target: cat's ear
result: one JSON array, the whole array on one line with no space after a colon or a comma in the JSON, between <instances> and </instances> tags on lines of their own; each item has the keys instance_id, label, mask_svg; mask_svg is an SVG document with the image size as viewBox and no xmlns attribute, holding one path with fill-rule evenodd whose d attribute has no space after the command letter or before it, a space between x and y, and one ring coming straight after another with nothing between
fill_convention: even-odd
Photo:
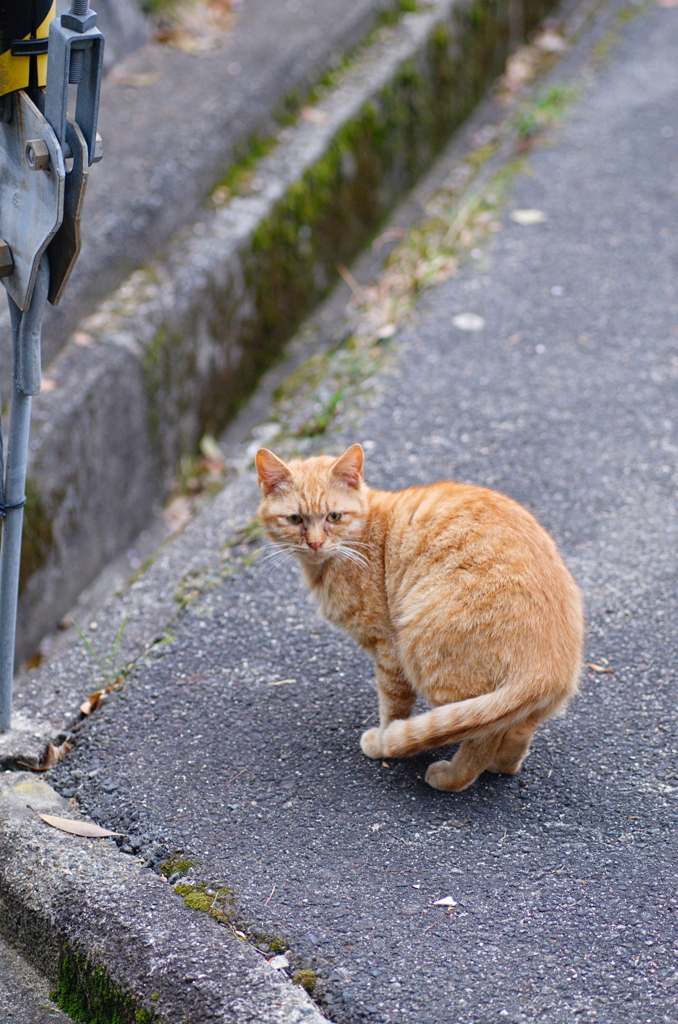
<instances>
[{"instance_id":1,"label":"cat's ear","mask_svg":"<svg viewBox=\"0 0 678 1024\"><path fill-rule=\"evenodd\" d=\"M351 446L331 467L331 472L333 476L349 487L357 489L360 485L362 481L364 457L362 446L356 443Z\"/></svg>"},{"instance_id":2,"label":"cat's ear","mask_svg":"<svg viewBox=\"0 0 678 1024\"><path fill-rule=\"evenodd\" d=\"M291 471L285 463L267 449L263 448L256 453L255 462L258 474L259 486L266 497L282 483L291 477Z\"/></svg>"}]
</instances>

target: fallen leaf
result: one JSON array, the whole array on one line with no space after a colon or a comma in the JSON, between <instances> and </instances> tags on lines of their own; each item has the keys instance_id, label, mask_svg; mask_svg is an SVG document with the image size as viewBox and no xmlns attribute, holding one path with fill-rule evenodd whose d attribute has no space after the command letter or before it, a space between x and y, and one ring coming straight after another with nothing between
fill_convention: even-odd
<instances>
[{"instance_id":1,"label":"fallen leaf","mask_svg":"<svg viewBox=\"0 0 678 1024\"><path fill-rule=\"evenodd\" d=\"M223 453L214 438L211 435L207 434L202 437L199 445L202 455L210 462L225 468L226 463Z\"/></svg>"},{"instance_id":2,"label":"fallen leaf","mask_svg":"<svg viewBox=\"0 0 678 1024\"><path fill-rule=\"evenodd\" d=\"M459 329L465 331L480 331L485 325L485 319L480 315L470 312L463 312L453 317L452 323Z\"/></svg>"},{"instance_id":3,"label":"fallen leaf","mask_svg":"<svg viewBox=\"0 0 678 1024\"><path fill-rule=\"evenodd\" d=\"M58 747L56 747L50 742L39 766L33 766L21 761L16 761L17 765L35 772L43 772L47 771L62 759L72 748L72 744L65 742Z\"/></svg>"},{"instance_id":4,"label":"fallen leaf","mask_svg":"<svg viewBox=\"0 0 678 1024\"><path fill-rule=\"evenodd\" d=\"M217 186L211 194L211 200L215 206L222 206L231 198L232 192L227 186Z\"/></svg>"},{"instance_id":5,"label":"fallen leaf","mask_svg":"<svg viewBox=\"0 0 678 1024\"><path fill-rule=\"evenodd\" d=\"M30 671L35 669L40 666L40 665L44 659L43 651L38 650L26 661L25 666L26 671Z\"/></svg>"},{"instance_id":6,"label":"fallen leaf","mask_svg":"<svg viewBox=\"0 0 678 1024\"><path fill-rule=\"evenodd\" d=\"M43 770L47 770L57 763L70 752L72 748L72 744L68 742L64 742L60 746L56 747L50 741L41 766Z\"/></svg>"},{"instance_id":7,"label":"fallen leaf","mask_svg":"<svg viewBox=\"0 0 678 1024\"><path fill-rule=\"evenodd\" d=\"M283 970L289 967L289 962L287 958L283 955L279 954L270 959L268 962L270 966L277 970Z\"/></svg>"},{"instance_id":8,"label":"fallen leaf","mask_svg":"<svg viewBox=\"0 0 678 1024\"><path fill-rule=\"evenodd\" d=\"M557 32L547 29L534 39L534 45L540 50L547 53L563 53L568 50L569 46L566 40Z\"/></svg>"},{"instance_id":9,"label":"fallen leaf","mask_svg":"<svg viewBox=\"0 0 678 1024\"><path fill-rule=\"evenodd\" d=\"M520 48L507 60L504 74L500 82L501 89L509 94L517 92L523 86L533 78L539 64L539 55L535 48L527 45Z\"/></svg>"},{"instance_id":10,"label":"fallen leaf","mask_svg":"<svg viewBox=\"0 0 678 1024\"><path fill-rule=\"evenodd\" d=\"M117 689L122 682L122 678L119 676L108 685L100 690L88 695L87 699L80 705L80 711L85 715L89 715L100 706L103 702L107 700L111 693ZM192 679L197 677L190 677Z\"/></svg>"},{"instance_id":11,"label":"fallen leaf","mask_svg":"<svg viewBox=\"0 0 678 1024\"><path fill-rule=\"evenodd\" d=\"M99 705L105 692L102 690L89 695L85 701L80 706L80 710L84 715L88 715L94 711Z\"/></svg>"},{"instance_id":12,"label":"fallen leaf","mask_svg":"<svg viewBox=\"0 0 678 1024\"><path fill-rule=\"evenodd\" d=\"M122 836L126 834L102 828L89 821L69 819L45 814L35 811L42 820L49 825L55 828L68 833L84 837L91 838L118 836Z\"/></svg>"},{"instance_id":13,"label":"fallen leaf","mask_svg":"<svg viewBox=\"0 0 678 1024\"><path fill-rule=\"evenodd\" d=\"M544 222L548 219L546 215L542 210L529 208L527 209L516 209L510 212L509 216L512 221L522 226L529 226Z\"/></svg>"},{"instance_id":14,"label":"fallen leaf","mask_svg":"<svg viewBox=\"0 0 678 1024\"><path fill-rule=\"evenodd\" d=\"M191 505L188 499L185 495L179 495L168 503L163 512L163 517L168 528L171 533L179 532L191 519Z\"/></svg>"},{"instance_id":15,"label":"fallen leaf","mask_svg":"<svg viewBox=\"0 0 678 1024\"><path fill-rule=\"evenodd\" d=\"M328 113L313 107L306 106L301 109L301 115L303 119L313 124L324 124L328 119Z\"/></svg>"},{"instance_id":16,"label":"fallen leaf","mask_svg":"<svg viewBox=\"0 0 678 1024\"><path fill-rule=\"evenodd\" d=\"M610 674L614 674L614 670L610 668L592 663L586 663L586 666L594 672Z\"/></svg>"},{"instance_id":17,"label":"fallen leaf","mask_svg":"<svg viewBox=\"0 0 678 1024\"><path fill-rule=\"evenodd\" d=\"M456 901L451 897L447 896L436 901L431 905L436 906L440 906L453 907L457 905Z\"/></svg>"}]
</instances>

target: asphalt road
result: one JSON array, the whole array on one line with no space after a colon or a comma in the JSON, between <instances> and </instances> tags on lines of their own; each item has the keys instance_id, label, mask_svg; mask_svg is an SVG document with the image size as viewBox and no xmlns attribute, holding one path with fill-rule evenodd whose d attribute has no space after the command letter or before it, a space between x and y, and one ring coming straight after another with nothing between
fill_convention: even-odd
<instances>
[{"instance_id":1,"label":"asphalt road","mask_svg":"<svg viewBox=\"0 0 678 1024\"><path fill-rule=\"evenodd\" d=\"M522 501L554 535L587 600L588 646L582 692L565 719L543 726L519 777L485 776L463 794L438 794L423 783L424 770L439 752L384 764L369 762L359 753L359 733L376 717L369 662L352 644L317 621L293 569L267 575L244 565L190 604L170 638L139 663L123 692L87 723L72 754L49 774L51 783L103 824L130 832L129 848L159 862L181 849L194 864L189 877L234 888L240 917L291 947L293 967L314 970L319 1004L336 1024L495 1024L503 1022L671 1024L678 1018L676 854L676 591L678 391L678 8L649 6L619 26L621 35L545 146L536 149L514 184L499 231L480 257L425 295L409 328L396 340L397 366L381 380L359 431L327 437L330 451L360 439L366 448L368 482L396 488L448 477L490 485ZM514 208L543 210L544 222L520 227L508 215ZM483 317L484 327L471 333L454 327L453 317L465 311ZM449 895L457 904L449 909L431 904Z\"/></svg>"}]
</instances>

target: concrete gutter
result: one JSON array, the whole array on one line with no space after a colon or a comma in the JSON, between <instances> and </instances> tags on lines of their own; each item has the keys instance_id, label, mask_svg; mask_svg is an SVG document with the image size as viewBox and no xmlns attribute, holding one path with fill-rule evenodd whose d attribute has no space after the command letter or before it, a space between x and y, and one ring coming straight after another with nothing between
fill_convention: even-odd
<instances>
[{"instance_id":1,"label":"concrete gutter","mask_svg":"<svg viewBox=\"0 0 678 1024\"><path fill-rule=\"evenodd\" d=\"M297 326L333 286L337 264L349 261L367 241L390 210L425 169L504 64L518 21L527 32L547 6L527 0L518 8L515 2L437 0L390 26L383 27L296 124L279 132L273 149L258 162L244 194L234 195L226 205L203 211L191 227L176 232L162 256L136 272L85 322L48 369L52 389L35 403L20 613L19 660L31 652L105 563L139 534L164 494L181 455L194 452L203 433L220 431Z\"/></svg>"},{"instance_id":2,"label":"concrete gutter","mask_svg":"<svg viewBox=\"0 0 678 1024\"><path fill-rule=\"evenodd\" d=\"M3 823L0 839L0 929L56 987L60 1006L76 1019L98 1024L184 1024L188 1021L223 1024L321 1024L326 1020L300 985L294 985L233 931L185 905L164 878L141 866L137 858L121 853L113 839L89 839L61 832L42 821L36 812L84 821L71 804L31 773L6 773L0 782L0 813Z\"/></svg>"},{"instance_id":3,"label":"concrete gutter","mask_svg":"<svg viewBox=\"0 0 678 1024\"><path fill-rule=\"evenodd\" d=\"M44 366L50 364L80 322L136 268L152 259L167 243L174 231L194 218L229 167L249 151L253 137L267 137L279 129L279 114L293 112L315 84L365 38L382 18L400 10L403 0L288 0L283 4L267 0L233 0L231 19L208 35L189 36L182 47L149 41L129 54L144 27L134 0L109 0L100 13L100 25L106 36L106 62L111 54L116 62L103 85L99 121L106 156L89 179L83 226L83 249L60 306L47 308L43 332ZM9 322L6 310L0 309L0 381L9 380ZM119 20L127 28L121 39Z\"/></svg>"}]
</instances>

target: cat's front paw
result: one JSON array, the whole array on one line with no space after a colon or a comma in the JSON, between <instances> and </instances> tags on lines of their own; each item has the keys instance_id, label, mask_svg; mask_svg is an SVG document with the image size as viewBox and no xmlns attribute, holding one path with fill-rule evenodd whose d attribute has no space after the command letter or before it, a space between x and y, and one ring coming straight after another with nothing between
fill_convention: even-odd
<instances>
[{"instance_id":1,"label":"cat's front paw","mask_svg":"<svg viewBox=\"0 0 678 1024\"><path fill-rule=\"evenodd\" d=\"M381 729L376 727L364 732L360 741L361 751L368 757L372 759L378 759L384 756L383 754Z\"/></svg>"}]
</instances>

